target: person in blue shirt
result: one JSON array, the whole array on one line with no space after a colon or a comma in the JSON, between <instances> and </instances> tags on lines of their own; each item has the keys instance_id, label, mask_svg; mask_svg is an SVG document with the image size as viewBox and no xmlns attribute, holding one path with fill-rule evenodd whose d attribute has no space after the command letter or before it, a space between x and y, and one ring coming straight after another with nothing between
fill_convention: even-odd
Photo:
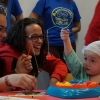
<instances>
[{"instance_id":1,"label":"person in blue shirt","mask_svg":"<svg viewBox=\"0 0 100 100\"><path fill-rule=\"evenodd\" d=\"M7 29L10 29L11 27L11 15L13 15L14 16L16 20L22 19L23 17L23 12L18 1L19 0L0 0L0 9L5 13L7 21Z\"/></svg>"},{"instance_id":2,"label":"person in blue shirt","mask_svg":"<svg viewBox=\"0 0 100 100\"><path fill-rule=\"evenodd\" d=\"M40 15L41 16L43 17L45 32L46 30L49 45L48 50L51 53L58 58L62 59L64 62L63 55L64 48L63 46L63 42L60 37L60 32L63 28L65 30L69 29L70 31L70 38L73 49L76 51L76 46L75 41L74 34L80 31L81 27L80 19L81 19L78 9L74 1L72 0L39 0L36 5L29 17L32 18L34 18L38 19Z\"/></svg>"}]
</instances>

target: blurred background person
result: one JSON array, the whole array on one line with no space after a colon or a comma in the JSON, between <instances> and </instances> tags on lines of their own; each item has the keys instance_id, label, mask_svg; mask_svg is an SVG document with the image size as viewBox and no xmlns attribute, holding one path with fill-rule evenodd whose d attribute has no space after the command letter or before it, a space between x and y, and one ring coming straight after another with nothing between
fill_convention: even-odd
<instances>
[{"instance_id":1,"label":"blurred background person","mask_svg":"<svg viewBox=\"0 0 100 100\"><path fill-rule=\"evenodd\" d=\"M11 16L15 16L12 18L16 18L12 21L15 21L23 18L23 12L20 5L18 0L0 0L0 9L5 13L7 21L7 29L10 29L11 27Z\"/></svg>"}]
</instances>

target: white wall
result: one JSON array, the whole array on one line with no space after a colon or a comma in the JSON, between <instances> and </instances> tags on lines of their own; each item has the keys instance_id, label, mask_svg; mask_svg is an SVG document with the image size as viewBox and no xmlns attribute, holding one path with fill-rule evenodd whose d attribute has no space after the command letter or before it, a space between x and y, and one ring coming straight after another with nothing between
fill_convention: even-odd
<instances>
[{"instance_id":1,"label":"white wall","mask_svg":"<svg viewBox=\"0 0 100 100\"><path fill-rule=\"evenodd\" d=\"M23 10L24 17L28 17L30 13L34 7L36 3L38 0L19 0L20 3Z\"/></svg>"},{"instance_id":2,"label":"white wall","mask_svg":"<svg viewBox=\"0 0 100 100\"><path fill-rule=\"evenodd\" d=\"M74 0L76 3L79 9L79 10L81 17L81 30L78 34L77 45L77 51L78 57L79 57L82 62L83 60L83 56L81 52L82 49L84 44L84 37L87 31L88 27L89 24L93 16L96 4L97 4L98 0Z\"/></svg>"},{"instance_id":3,"label":"white wall","mask_svg":"<svg viewBox=\"0 0 100 100\"><path fill-rule=\"evenodd\" d=\"M78 33L77 38L77 51L78 57L79 57L82 62L83 60L83 56L81 52L82 49L84 44L84 37L88 28L88 26L93 16L95 6L96 6L98 0L74 0L76 3L79 9L79 10L81 17L81 23L82 27L80 32ZM19 0L20 3L22 7L23 11L24 17L28 17L31 11L35 5L38 0ZM39 86L40 89L46 88L48 81L49 81L48 77L49 76L45 77L47 75L43 74L41 74L39 75L43 77L41 78L39 78L40 83ZM41 86L42 83L42 88Z\"/></svg>"}]
</instances>

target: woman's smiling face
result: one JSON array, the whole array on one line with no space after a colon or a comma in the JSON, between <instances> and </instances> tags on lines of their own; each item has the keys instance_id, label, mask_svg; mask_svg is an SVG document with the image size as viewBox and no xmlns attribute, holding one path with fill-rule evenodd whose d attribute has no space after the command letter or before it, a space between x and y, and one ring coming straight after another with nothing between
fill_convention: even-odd
<instances>
[{"instance_id":1,"label":"woman's smiling face","mask_svg":"<svg viewBox=\"0 0 100 100\"><path fill-rule=\"evenodd\" d=\"M40 52L43 42L44 37L42 32L42 28L37 24L31 24L25 27L26 44L26 51L25 51L27 54L30 47L31 43L32 45L32 49L31 47L30 55L34 55L38 56L40 53Z\"/></svg>"}]
</instances>

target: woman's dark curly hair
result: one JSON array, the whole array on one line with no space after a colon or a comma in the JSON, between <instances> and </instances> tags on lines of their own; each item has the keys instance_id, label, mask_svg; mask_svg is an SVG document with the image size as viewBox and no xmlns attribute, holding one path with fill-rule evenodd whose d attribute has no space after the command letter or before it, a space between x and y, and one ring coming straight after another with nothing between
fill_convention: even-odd
<instances>
[{"instance_id":1,"label":"woman's dark curly hair","mask_svg":"<svg viewBox=\"0 0 100 100\"><path fill-rule=\"evenodd\" d=\"M6 43L12 46L21 53L26 49L25 42L26 44L25 37L25 27L32 24L37 24L42 28L42 32L44 36L43 44L41 48L40 55L38 56L36 56L37 61L38 65L38 67L40 67L44 65L46 61L47 50L47 46L46 33L45 35L43 24L38 20L31 18L26 18L22 19L16 22L8 32L7 34L8 34L5 40ZM32 58L32 62L34 67L37 67L34 56L33 54Z\"/></svg>"},{"instance_id":2,"label":"woman's dark curly hair","mask_svg":"<svg viewBox=\"0 0 100 100\"><path fill-rule=\"evenodd\" d=\"M8 2L8 0L1 0L0 3L4 4L7 8Z\"/></svg>"},{"instance_id":3,"label":"woman's dark curly hair","mask_svg":"<svg viewBox=\"0 0 100 100\"><path fill-rule=\"evenodd\" d=\"M5 17L5 13L0 9L0 14L4 15Z\"/></svg>"}]
</instances>

